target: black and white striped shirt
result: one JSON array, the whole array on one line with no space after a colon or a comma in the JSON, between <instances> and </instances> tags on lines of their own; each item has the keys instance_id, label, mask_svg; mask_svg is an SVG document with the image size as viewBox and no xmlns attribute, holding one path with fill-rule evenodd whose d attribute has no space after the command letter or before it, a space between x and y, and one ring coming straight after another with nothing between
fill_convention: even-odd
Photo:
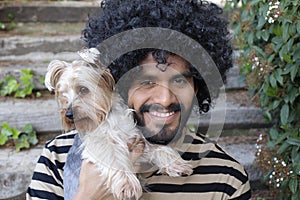
<instances>
[{"instance_id":1,"label":"black and white striped shirt","mask_svg":"<svg viewBox=\"0 0 300 200\"><path fill-rule=\"evenodd\" d=\"M139 175L145 185L145 191L140 199L167 200L197 200L202 199L209 200L211 199L216 200L235 199L246 200L251 198L250 186L248 176L243 167L231 156L218 145L213 142L207 141L205 137L186 130L186 132L183 143L180 148L182 158L190 161L193 166L193 174L189 176L171 177L154 172L150 173L140 174ZM31 183L27 191L26 199L49 199L54 200L59 199L63 199L63 168L66 161L68 151L73 143L76 132L75 131L60 135L47 143L39 159L34 172Z\"/></svg>"}]
</instances>

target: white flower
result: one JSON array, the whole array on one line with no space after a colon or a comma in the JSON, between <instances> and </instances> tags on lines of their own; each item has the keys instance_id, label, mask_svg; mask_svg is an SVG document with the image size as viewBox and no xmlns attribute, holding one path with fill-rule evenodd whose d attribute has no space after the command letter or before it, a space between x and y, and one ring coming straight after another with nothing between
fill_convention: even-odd
<instances>
[{"instance_id":1,"label":"white flower","mask_svg":"<svg viewBox=\"0 0 300 200\"><path fill-rule=\"evenodd\" d=\"M280 184L278 183L277 182L276 187L280 187Z\"/></svg>"}]
</instances>

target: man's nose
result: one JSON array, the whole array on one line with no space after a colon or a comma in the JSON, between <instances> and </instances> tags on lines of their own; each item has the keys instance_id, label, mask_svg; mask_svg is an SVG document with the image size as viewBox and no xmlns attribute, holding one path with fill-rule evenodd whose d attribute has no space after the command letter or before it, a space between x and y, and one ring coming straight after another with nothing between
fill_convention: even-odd
<instances>
[{"instance_id":1,"label":"man's nose","mask_svg":"<svg viewBox=\"0 0 300 200\"><path fill-rule=\"evenodd\" d=\"M72 105L70 105L67 110L65 114L65 116L71 120L75 119L73 118L73 114Z\"/></svg>"},{"instance_id":2,"label":"man's nose","mask_svg":"<svg viewBox=\"0 0 300 200\"><path fill-rule=\"evenodd\" d=\"M167 107L172 104L176 102L177 102L177 100L176 96L168 86L162 85L157 85L155 91L154 91L152 96L155 103L162 105L162 106Z\"/></svg>"}]
</instances>

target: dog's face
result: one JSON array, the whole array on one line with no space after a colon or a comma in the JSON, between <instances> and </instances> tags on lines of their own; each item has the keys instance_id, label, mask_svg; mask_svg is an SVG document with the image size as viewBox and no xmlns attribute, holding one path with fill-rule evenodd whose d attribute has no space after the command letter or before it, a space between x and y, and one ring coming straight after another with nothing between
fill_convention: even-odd
<instances>
[{"instance_id":1,"label":"dog's face","mask_svg":"<svg viewBox=\"0 0 300 200\"><path fill-rule=\"evenodd\" d=\"M83 60L77 60L71 63L63 62L65 61L54 60L49 64L47 73L45 79L45 84L50 91L54 90L59 104L63 127L65 131L68 131L75 128L81 133L89 132L95 129L105 118L111 108L111 99L114 87L114 80L108 69L91 64Z\"/></svg>"}]
</instances>

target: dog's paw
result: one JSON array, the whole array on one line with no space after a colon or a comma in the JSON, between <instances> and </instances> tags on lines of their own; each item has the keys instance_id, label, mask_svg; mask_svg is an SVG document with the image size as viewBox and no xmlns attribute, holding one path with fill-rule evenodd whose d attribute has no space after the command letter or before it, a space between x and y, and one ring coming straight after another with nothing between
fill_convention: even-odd
<instances>
[{"instance_id":1,"label":"dog's paw","mask_svg":"<svg viewBox=\"0 0 300 200\"><path fill-rule=\"evenodd\" d=\"M191 165L186 161L182 159L177 159L179 160L174 161L170 164L169 165L162 168L157 173L166 174L172 177L180 176L185 175L190 175L194 172L193 171L192 165Z\"/></svg>"},{"instance_id":2,"label":"dog's paw","mask_svg":"<svg viewBox=\"0 0 300 200\"><path fill-rule=\"evenodd\" d=\"M112 192L116 198L116 199L121 200L130 200L134 199L138 200L142 195L142 188L140 183L134 173L128 172L118 172L114 178L114 180L111 187Z\"/></svg>"}]
</instances>

